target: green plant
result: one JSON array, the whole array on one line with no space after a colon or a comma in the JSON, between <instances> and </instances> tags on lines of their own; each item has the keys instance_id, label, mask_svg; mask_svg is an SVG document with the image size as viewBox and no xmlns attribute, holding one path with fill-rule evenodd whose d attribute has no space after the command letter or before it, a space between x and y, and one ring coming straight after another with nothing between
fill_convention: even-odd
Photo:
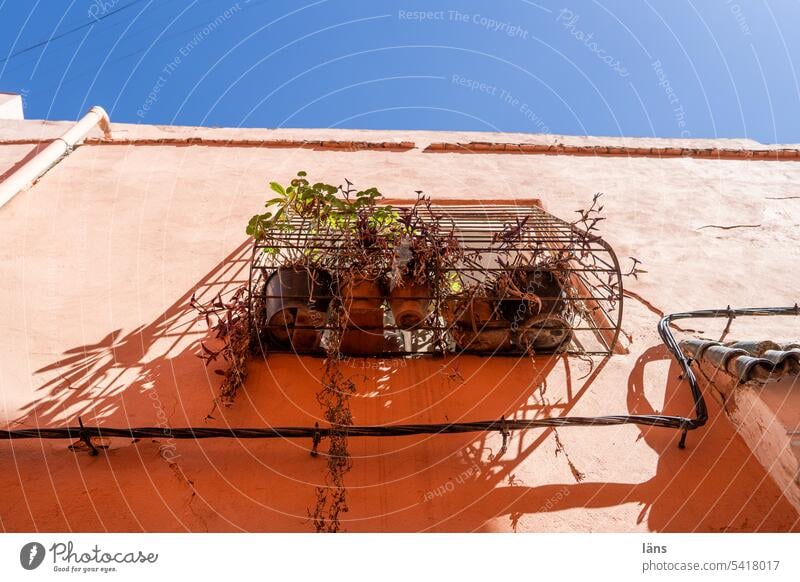
<instances>
[{"instance_id":1,"label":"green plant","mask_svg":"<svg viewBox=\"0 0 800 582\"><path fill-rule=\"evenodd\" d=\"M370 341L383 342L383 300L389 301L399 327L408 331L424 321L420 344L445 353L453 343L483 352L507 349L515 342L516 327L529 324L547 304L570 326L574 317L588 318L570 273L593 259L590 246L602 209L596 196L591 207L566 226L566 240L558 246L549 243L556 238L544 231L541 221L529 220L534 214L521 215L504 225L489 242L470 248L458 238L455 226L442 212L431 207L431 200L419 193L415 204L400 209L386 204L378 188L357 189L348 179L340 186L311 181L303 170L287 185L269 183L275 196L265 203L265 212L251 217L246 230L266 252L270 266L309 269L309 274L325 272L332 284L325 336L322 343L326 358L317 399L329 427L326 482L316 490L316 506L308 512L317 531L340 531L341 513L347 511L345 476L351 465L348 450L348 427L353 423L348 401L357 387L341 370L342 352L355 353L349 333L363 324L379 331ZM543 282L551 281L558 292L549 293ZM363 322L377 315L379 324Z\"/></svg>"},{"instance_id":2,"label":"green plant","mask_svg":"<svg viewBox=\"0 0 800 582\"><path fill-rule=\"evenodd\" d=\"M374 187L357 191L349 180L345 180L346 186L336 186L322 182L309 182L306 171L300 171L287 187L275 182L270 182L270 188L277 196L270 199L265 203L266 212L251 216L245 232L256 240L265 242L265 252L274 255L279 253L281 243L291 243L289 255L292 261L330 261L322 249L304 243L314 237L337 241L337 254L342 255L357 268L372 264L392 245L397 235L397 213L391 206L378 204L383 195ZM378 266L385 262L378 260Z\"/></svg>"},{"instance_id":3,"label":"green plant","mask_svg":"<svg viewBox=\"0 0 800 582\"><path fill-rule=\"evenodd\" d=\"M287 233L297 233L296 242L300 244L302 235L307 229L313 232L320 232L334 211L345 211L345 203L336 196L340 188L319 182L312 184L306 179L307 173L301 170L286 188L277 182L270 182L270 189L278 195L265 203L268 212L254 215L248 222L246 233L258 241L272 242L278 239L285 240ZM278 255L279 246L268 244L264 249L267 254Z\"/></svg>"},{"instance_id":4,"label":"green plant","mask_svg":"<svg viewBox=\"0 0 800 582\"><path fill-rule=\"evenodd\" d=\"M246 233L262 244L275 267L302 267L330 273L335 282L331 287L332 297L329 310L330 330L326 334L324 371L317 399L330 426L326 484L316 490L316 505L309 513L316 531L337 531L341 528L340 513L347 510L344 476L351 469L347 444L347 428L352 422L349 404L349 396L355 392L355 385L345 377L340 368L342 337L347 324L345 302L342 295L348 284L360 278L377 281L385 277L400 231L397 212L390 206L381 204L382 195L376 187L357 190L349 180L342 186L310 181L306 172L300 171L287 187L272 181L270 188L277 195L265 203L266 212L254 215L248 223Z\"/></svg>"}]
</instances>

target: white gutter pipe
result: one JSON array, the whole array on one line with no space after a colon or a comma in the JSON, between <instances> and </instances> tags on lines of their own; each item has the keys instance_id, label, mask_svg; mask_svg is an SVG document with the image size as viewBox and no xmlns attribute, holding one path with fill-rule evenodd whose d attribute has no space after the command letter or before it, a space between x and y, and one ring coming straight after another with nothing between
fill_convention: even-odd
<instances>
[{"instance_id":1,"label":"white gutter pipe","mask_svg":"<svg viewBox=\"0 0 800 582\"><path fill-rule=\"evenodd\" d=\"M0 208L17 194L29 187L63 158L70 154L78 142L84 139L89 132L97 126L101 128L106 138L110 137L110 121L106 112L102 107L94 106L72 127L61 136L53 141L49 145L0 184Z\"/></svg>"}]
</instances>

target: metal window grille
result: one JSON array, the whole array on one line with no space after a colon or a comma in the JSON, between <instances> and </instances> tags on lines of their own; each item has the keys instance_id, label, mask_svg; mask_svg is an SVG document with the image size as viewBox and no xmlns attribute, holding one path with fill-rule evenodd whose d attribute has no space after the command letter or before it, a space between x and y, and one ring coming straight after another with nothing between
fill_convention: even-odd
<instances>
[{"instance_id":1,"label":"metal window grille","mask_svg":"<svg viewBox=\"0 0 800 582\"><path fill-rule=\"evenodd\" d=\"M519 356L533 351L537 353L559 352L603 356L612 354L621 330L623 289L619 263L611 246L598 236L550 214L538 206L488 205L440 205L427 206L422 213L432 213L451 231L474 260L454 264L453 272L457 280L484 288L483 300L491 302L494 310L492 321L471 322L457 313L448 318L440 315L457 311L458 296L429 291L405 298L439 306L413 328L397 325L390 291L383 291L383 316L358 325L358 332L373 337L372 349L362 355L389 356L430 354L442 351L501 356ZM326 338L332 327L325 311L333 293L320 283L310 292L307 285L276 284L281 266L291 262L297 253L336 253L338 241L330 235L316 236L298 219L293 220L291 232L272 232L269 241L254 242L249 287L252 305L279 302L282 309L262 310L251 308L251 317L257 336L265 342L268 351L323 355ZM534 315L524 302L493 284L504 273L529 281L537 278L533 292L544 297L541 309ZM557 260L558 268L538 269L538 265L551 265Z\"/></svg>"}]
</instances>

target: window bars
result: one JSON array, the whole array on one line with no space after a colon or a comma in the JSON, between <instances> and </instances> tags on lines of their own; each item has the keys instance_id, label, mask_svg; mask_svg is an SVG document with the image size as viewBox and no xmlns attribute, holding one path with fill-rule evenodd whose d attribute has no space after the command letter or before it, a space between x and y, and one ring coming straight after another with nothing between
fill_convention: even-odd
<instances>
[{"instance_id":1,"label":"window bars","mask_svg":"<svg viewBox=\"0 0 800 582\"><path fill-rule=\"evenodd\" d=\"M290 230L270 232L268 239L254 242L249 286L253 329L267 352L289 352L312 355L324 354L326 342L332 328L329 313L332 299L349 300L358 314L349 316L355 329L344 332L342 351L350 355L403 356L443 352L501 356L559 352L603 356L612 354L620 333L623 297L622 277L618 260L609 243L592 233L594 221L567 223L537 206L490 205L429 205L415 208L422 222L429 221L456 240L462 254L430 277L428 284L395 285L382 279L378 288L361 285L352 290L337 286L343 267L341 262L329 269L303 273L284 267L305 257L341 252L341 241L330 233L315 235L298 218L292 221ZM394 206L399 216L411 206ZM392 250L402 260L403 247Z\"/></svg>"}]
</instances>

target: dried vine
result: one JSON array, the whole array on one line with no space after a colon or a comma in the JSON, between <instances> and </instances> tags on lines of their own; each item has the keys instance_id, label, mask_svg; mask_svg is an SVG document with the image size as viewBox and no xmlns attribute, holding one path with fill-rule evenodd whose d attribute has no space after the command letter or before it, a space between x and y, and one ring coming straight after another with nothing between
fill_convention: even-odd
<instances>
[{"instance_id":1,"label":"dried vine","mask_svg":"<svg viewBox=\"0 0 800 582\"><path fill-rule=\"evenodd\" d=\"M428 332L416 340L438 352L446 352L469 334L467 319L472 319L472 334L478 334L478 324L510 322L515 343L525 343L513 328L523 321L535 326L535 316L552 312L556 320L571 328L577 318L589 318L594 308L577 299L582 295L571 273L576 265L591 270L598 265L592 247L603 208L596 194L589 209L576 211L579 217L567 225L568 241L555 245L551 241L560 239L527 216L505 225L493 238L489 248L473 249L459 241L455 224L432 207L430 198L419 192L415 203L402 209L380 204L383 195L375 188L357 190L349 180L342 186L309 182L303 171L286 187L274 182L269 186L278 196L266 202L267 211L252 217L246 231L259 243L273 276L282 269L306 273L310 288L326 287L321 294L329 300L319 308L312 290L307 302L312 326L320 329L316 345L326 350L321 385L316 397L328 428L327 470L323 483L315 489L315 504L307 513L317 533L342 531L342 514L348 511L345 477L351 467L347 432L354 422L349 402L357 387L343 370L344 339L360 323L353 318L353 300L373 299L378 307L366 308L382 315L384 298L391 300L398 288L410 286L401 297L427 300L413 315ZM266 300L268 279L262 281L251 297L243 286L226 301L220 295L205 305L192 296L192 303L224 346L216 350L201 342L202 357L208 366L222 357L228 368L213 371L223 377L216 402L229 406L247 378L247 356L262 332L276 328L267 322ZM617 282L610 277L602 286L612 305L617 295ZM392 291L365 296L354 290L364 283ZM522 306L519 315L497 314L501 304ZM635 258L628 277L644 273ZM544 288L538 274L547 273L550 288ZM533 345L523 347L533 357ZM481 322L474 320L480 310ZM414 293L415 286L425 291Z\"/></svg>"},{"instance_id":2,"label":"dried vine","mask_svg":"<svg viewBox=\"0 0 800 582\"><path fill-rule=\"evenodd\" d=\"M350 399L356 390L355 384L342 373L339 349L341 338L340 325L334 325L328 341L327 356L324 361L321 388L316 397L323 410L323 416L330 426L330 433L328 437L327 468L324 485L318 486L315 491L315 507L308 512L317 533L335 533L341 530L340 514L348 511L346 490L344 482L344 478L351 468L351 460L348 448L347 428L353 424L352 414L349 404ZM336 307L334 317L338 321L342 315L340 307Z\"/></svg>"},{"instance_id":3,"label":"dried vine","mask_svg":"<svg viewBox=\"0 0 800 582\"><path fill-rule=\"evenodd\" d=\"M215 403L230 406L238 393L243 387L247 377L247 361L251 346L251 329L249 319L249 297L247 287L243 286L235 291L227 301L219 293L213 300L202 304L193 293L190 303L205 321L212 333L214 338L223 342L223 346L217 350L209 348L204 341L199 343L202 351L198 356L205 361L206 366L218 361L219 356L228 366L224 369L218 368L213 372L223 377Z\"/></svg>"},{"instance_id":4,"label":"dried vine","mask_svg":"<svg viewBox=\"0 0 800 582\"><path fill-rule=\"evenodd\" d=\"M332 298L328 316L328 328L324 343L326 352L320 389L316 397L322 409L323 417L330 427L328 438L327 467L324 484L315 489L315 506L308 513L317 533L336 533L342 530L341 514L348 511L345 477L351 468L351 459L348 447L348 427L354 424L349 400L356 391L356 384L342 372L342 338L348 323L348 300L342 291L358 280L377 281L382 277L393 255L395 214L389 207L381 207L374 204L381 196L376 188L357 192L350 181L344 186L339 186L334 195L331 186L318 184L313 187L324 196L338 195L344 204L335 204L338 211L327 212L324 204L312 204L317 213L313 228L316 234L337 240L336 252L317 257L317 266L335 274L329 290ZM305 175L299 176L301 186L305 184ZM328 207L334 204L328 197Z\"/></svg>"}]
</instances>

